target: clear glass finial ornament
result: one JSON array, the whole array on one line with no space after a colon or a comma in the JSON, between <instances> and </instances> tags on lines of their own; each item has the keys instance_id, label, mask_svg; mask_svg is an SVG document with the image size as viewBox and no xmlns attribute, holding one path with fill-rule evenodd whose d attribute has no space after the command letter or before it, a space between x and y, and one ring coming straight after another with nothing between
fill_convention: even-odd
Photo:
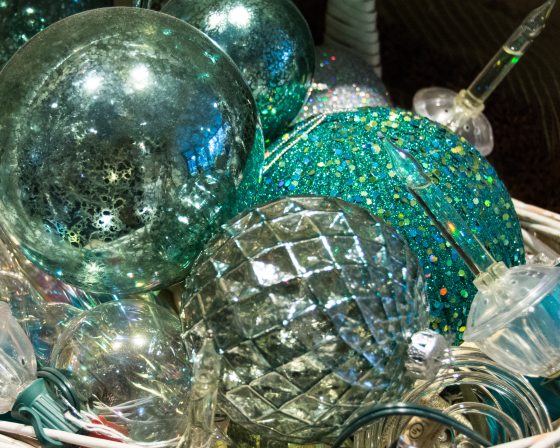
<instances>
[{"instance_id":1,"label":"clear glass finial ornament","mask_svg":"<svg viewBox=\"0 0 560 448\"><path fill-rule=\"evenodd\" d=\"M551 378L556 378L560 373L560 282L560 269L554 266L522 265L509 268L502 262L496 261L471 230L459 212L446 201L443 192L424 172L418 161L407 151L384 138L384 146L390 157L398 175L405 179L408 189L452 246L464 260L475 276L474 283L478 290L471 307L464 336L465 341L475 343L492 359L507 368L522 375Z\"/></svg>"},{"instance_id":2,"label":"clear glass finial ornament","mask_svg":"<svg viewBox=\"0 0 560 448\"><path fill-rule=\"evenodd\" d=\"M419 90L415 95L413 101L413 108L416 113L446 126L469 141L485 156L492 152L494 144L494 138L491 124L483 113L486 100L519 61L545 26L556 0L547 0L544 4L532 11L498 51L467 89L463 89L458 93L442 87L432 87Z\"/></svg>"}]
</instances>

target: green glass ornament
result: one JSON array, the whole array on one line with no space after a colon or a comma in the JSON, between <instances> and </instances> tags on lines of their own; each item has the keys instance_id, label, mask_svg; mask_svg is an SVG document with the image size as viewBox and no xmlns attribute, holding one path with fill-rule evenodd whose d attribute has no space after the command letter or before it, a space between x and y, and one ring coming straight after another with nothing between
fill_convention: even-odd
<instances>
[{"instance_id":1,"label":"green glass ornament","mask_svg":"<svg viewBox=\"0 0 560 448\"><path fill-rule=\"evenodd\" d=\"M148 442L169 440L181 436L187 425L186 413L191 385L192 374L181 336L181 326L179 318L161 306L135 300L123 300L102 305L84 313L69 323L53 349L50 366L60 369L67 377L84 408L89 407L95 414L103 416L126 429L133 441Z\"/></svg>"},{"instance_id":2,"label":"green glass ornament","mask_svg":"<svg viewBox=\"0 0 560 448\"><path fill-rule=\"evenodd\" d=\"M303 105L312 79L314 68L314 52L313 39L307 23L295 5L289 0L170 0L161 11L184 20L202 31L220 45L239 67L255 98L263 127L265 137L268 143L279 136L295 117Z\"/></svg>"},{"instance_id":3,"label":"green glass ornament","mask_svg":"<svg viewBox=\"0 0 560 448\"><path fill-rule=\"evenodd\" d=\"M378 133L395 141L397 145L407 149L419 160L426 172L446 194L446 200L464 215L471 229L494 257L510 266L519 264L525 260L520 228L510 196L491 165L468 142L435 123L406 111L386 108L365 108L358 111L319 116L303 122L269 149L260 175L245 180L239 209L285 196L307 194L313 194L337 197L363 206L395 228L417 254L425 272L433 328L445 332L454 332L461 342L470 305L476 293L472 274L459 256L449 245L394 171L390 157L383 151Z\"/></svg>"},{"instance_id":4,"label":"green glass ornament","mask_svg":"<svg viewBox=\"0 0 560 448\"><path fill-rule=\"evenodd\" d=\"M0 4L0 68L8 61L11 56L33 36L55 22L63 18L89 9L112 6L113 2L109 0L56 0L52 1L38 0L2 0Z\"/></svg>"},{"instance_id":5,"label":"green glass ornament","mask_svg":"<svg viewBox=\"0 0 560 448\"><path fill-rule=\"evenodd\" d=\"M0 114L0 221L9 238L34 264L63 281L90 291L124 295L171 285L184 278L186 270L213 232L228 216L251 149L254 159L249 166L258 167L263 155L263 143L257 113L251 93L231 59L198 30L168 15L137 8L104 8L72 16L44 30L12 58L0 75L0 96L4 101Z\"/></svg>"},{"instance_id":6,"label":"green glass ornament","mask_svg":"<svg viewBox=\"0 0 560 448\"><path fill-rule=\"evenodd\" d=\"M282 199L248 211L224 225L222 234L213 239L195 263L186 282L181 316L187 345L196 348L211 333L218 352L222 354L221 407L231 419L253 432L276 440L299 443L329 441L353 418L369 405L398 398L415 381L406 375L405 362L410 335L429 326L429 318L423 288L423 276L416 257L394 230L362 208L337 199L321 197L295 197Z\"/></svg>"}]
</instances>

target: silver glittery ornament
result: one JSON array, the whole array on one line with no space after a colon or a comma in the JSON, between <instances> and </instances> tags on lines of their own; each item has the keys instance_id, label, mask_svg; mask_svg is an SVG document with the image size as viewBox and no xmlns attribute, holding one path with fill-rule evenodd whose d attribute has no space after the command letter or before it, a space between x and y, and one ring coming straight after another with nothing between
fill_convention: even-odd
<instances>
[{"instance_id":1,"label":"silver glittery ornament","mask_svg":"<svg viewBox=\"0 0 560 448\"><path fill-rule=\"evenodd\" d=\"M324 45L316 47L315 53L316 57L314 77L309 97L298 115L294 120L294 124L315 115L354 110L360 107L390 106L391 102L389 95L380 78L376 75L372 66L357 56L349 52L343 47L335 45Z\"/></svg>"},{"instance_id":2,"label":"silver glittery ornament","mask_svg":"<svg viewBox=\"0 0 560 448\"><path fill-rule=\"evenodd\" d=\"M254 432L273 439L299 443L329 440L365 406L395 398L411 384L404 367L409 335L429 324L422 286L422 275L416 257L392 229L359 207L337 199L318 197L296 197L281 200L251 210L224 226L223 234L212 240L193 266L183 299L182 317L187 344L196 349L210 331L223 361L221 406L231 419Z\"/></svg>"},{"instance_id":3,"label":"silver glittery ornament","mask_svg":"<svg viewBox=\"0 0 560 448\"><path fill-rule=\"evenodd\" d=\"M175 16L198 28L214 40L234 60L252 91L255 98L266 138L272 140L281 134L297 114L304 103L313 76L314 66L313 39L307 23L295 5L289 0L171 0L162 8L162 12Z\"/></svg>"}]
</instances>

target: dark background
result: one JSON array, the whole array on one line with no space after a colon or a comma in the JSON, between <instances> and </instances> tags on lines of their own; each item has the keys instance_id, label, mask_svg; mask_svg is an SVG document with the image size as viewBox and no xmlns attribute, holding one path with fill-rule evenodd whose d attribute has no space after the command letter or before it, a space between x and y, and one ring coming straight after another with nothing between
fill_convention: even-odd
<instances>
[{"instance_id":1,"label":"dark background","mask_svg":"<svg viewBox=\"0 0 560 448\"><path fill-rule=\"evenodd\" d=\"M377 0L378 16L384 81L395 103L401 107L410 108L413 95L420 88L435 85L458 90L467 87L474 78L532 8L536 7L543 2L528 0ZM489 158L513 196L518 199L560 212L560 120L560 6L558 4L551 17L549 25L510 75L488 100L485 113L493 125L496 147ZM321 41L323 35L326 0L295 0L309 22L317 42Z\"/></svg>"}]
</instances>

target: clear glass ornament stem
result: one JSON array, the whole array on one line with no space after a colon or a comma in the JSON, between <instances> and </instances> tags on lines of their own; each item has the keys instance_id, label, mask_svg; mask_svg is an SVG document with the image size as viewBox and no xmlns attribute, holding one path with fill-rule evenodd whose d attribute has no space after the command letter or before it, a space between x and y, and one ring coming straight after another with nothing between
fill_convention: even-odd
<instances>
[{"instance_id":1,"label":"clear glass ornament stem","mask_svg":"<svg viewBox=\"0 0 560 448\"><path fill-rule=\"evenodd\" d=\"M139 8L150 9L151 7L152 0L134 0L134 6Z\"/></svg>"},{"instance_id":2,"label":"clear glass ornament stem","mask_svg":"<svg viewBox=\"0 0 560 448\"><path fill-rule=\"evenodd\" d=\"M475 276L487 271L497 262L469 228L468 224L453 206L449 204L445 196L438 186L434 184L424 171L420 163L409 153L401 149L387 138L383 138L383 143L392 163L393 167L399 178L406 182L407 188L448 241L458 253Z\"/></svg>"},{"instance_id":3,"label":"clear glass ornament stem","mask_svg":"<svg viewBox=\"0 0 560 448\"><path fill-rule=\"evenodd\" d=\"M474 99L476 104L483 104L524 55L532 43L545 27L548 18L555 4L556 0L548 0L544 4L530 12L522 23L508 39L500 49L467 89L467 99L471 101ZM462 106L469 106L468 102ZM458 99L462 101L463 97Z\"/></svg>"}]
</instances>

